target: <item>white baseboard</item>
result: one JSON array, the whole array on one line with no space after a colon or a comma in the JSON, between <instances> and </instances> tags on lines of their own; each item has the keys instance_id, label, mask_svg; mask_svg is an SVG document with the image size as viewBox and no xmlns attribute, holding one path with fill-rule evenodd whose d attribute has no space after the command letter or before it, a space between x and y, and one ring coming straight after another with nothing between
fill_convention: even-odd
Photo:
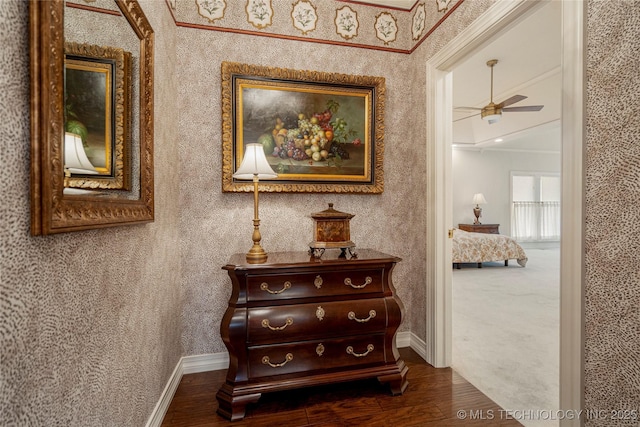
<instances>
[{"instance_id":1,"label":"white baseboard","mask_svg":"<svg viewBox=\"0 0 640 427\"><path fill-rule=\"evenodd\" d=\"M227 352L217 353L182 357L183 374L187 374L212 371L217 370L227 369L229 365L229 356Z\"/></svg>"},{"instance_id":2,"label":"white baseboard","mask_svg":"<svg viewBox=\"0 0 640 427\"><path fill-rule=\"evenodd\" d=\"M222 353L206 354L182 357L178 362L163 391L160 398L146 424L146 427L160 427L175 393L183 376L187 374L227 369L229 364L229 357L227 352Z\"/></svg>"},{"instance_id":3,"label":"white baseboard","mask_svg":"<svg viewBox=\"0 0 640 427\"><path fill-rule=\"evenodd\" d=\"M396 344L398 348L410 347L412 349L424 360L426 360L427 349L426 342L418 337L418 336L411 332L399 332L396 336Z\"/></svg>"},{"instance_id":4,"label":"white baseboard","mask_svg":"<svg viewBox=\"0 0 640 427\"><path fill-rule=\"evenodd\" d=\"M183 357L179 360L162 393L159 400L147 422L145 427L160 427L170 404L182 378L186 374L196 373L227 369L229 364L229 357L227 352L223 352ZM411 332L399 332L396 336L396 344L398 348L410 347L424 359L426 354L426 343Z\"/></svg>"},{"instance_id":5,"label":"white baseboard","mask_svg":"<svg viewBox=\"0 0 640 427\"><path fill-rule=\"evenodd\" d=\"M159 399L146 424L146 427L157 427L161 426L162 422L175 393L178 387L183 374L182 373L183 367L182 363L184 358L181 358L174 369Z\"/></svg>"}]
</instances>

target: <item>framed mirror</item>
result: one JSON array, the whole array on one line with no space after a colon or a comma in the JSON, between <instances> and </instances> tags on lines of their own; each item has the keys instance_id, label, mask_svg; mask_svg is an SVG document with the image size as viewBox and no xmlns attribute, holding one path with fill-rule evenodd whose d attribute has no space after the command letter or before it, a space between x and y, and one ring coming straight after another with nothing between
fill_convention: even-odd
<instances>
[{"instance_id":1,"label":"framed mirror","mask_svg":"<svg viewBox=\"0 0 640 427\"><path fill-rule=\"evenodd\" d=\"M31 235L42 235L149 222L154 220L153 115L153 30L136 0L101 0L89 3L82 0L30 0L31 143ZM91 78L85 79L76 75L83 73ZM88 125L103 122L99 127ZM79 97L85 98L82 104Z\"/></svg>"}]
</instances>

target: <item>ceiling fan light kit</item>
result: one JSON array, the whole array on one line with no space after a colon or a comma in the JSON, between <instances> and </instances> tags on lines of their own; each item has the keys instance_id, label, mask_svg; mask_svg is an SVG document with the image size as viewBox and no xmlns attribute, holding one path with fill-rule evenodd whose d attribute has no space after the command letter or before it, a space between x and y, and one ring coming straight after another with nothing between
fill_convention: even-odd
<instances>
[{"instance_id":1,"label":"ceiling fan light kit","mask_svg":"<svg viewBox=\"0 0 640 427\"><path fill-rule=\"evenodd\" d=\"M501 117L502 113L499 107L492 102L481 110L481 118L486 121L490 124L497 122Z\"/></svg>"},{"instance_id":2,"label":"ceiling fan light kit","mask_svg":"<svg viewBox=\"0 0 640 427\"><path fill-rule=\"evenodd\" d=\"M506 107L526 99L528 97L521 95L515 95L498 104L493 103L493 68L498 63L498 59L492 59L487 61L487 66L491 68L490 93L490 100L489 104L482 108L466 107L460 107L467 109L481 109L480 118L491 124L498 122L501 117L503 112L519 112L540 111L543 107L543 105L522 106L504 108ZM470 116L455 121L466 119L475 116Z\"/></svg>"}]
</instances>

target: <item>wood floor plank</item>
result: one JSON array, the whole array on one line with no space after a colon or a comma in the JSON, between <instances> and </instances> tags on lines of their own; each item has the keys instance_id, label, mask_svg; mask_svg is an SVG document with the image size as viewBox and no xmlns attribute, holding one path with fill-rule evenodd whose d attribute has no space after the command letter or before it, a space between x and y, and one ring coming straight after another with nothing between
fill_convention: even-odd
<instances>
[{"instance_id":1,"label":"wood floor plank","mask_svg":"<svg viewBox=\"0 0 640 427\"><path fill-rule=\"evenodd\" d=\"M399 350L409 369L407 377L409 384L403 395L392 396L387 386L379 383L374 379L327 385L264 394L257 404L248 405L245 419L233 423L218 415L215 395L225 380L226 370L184 375L178 387L162 423L162 427L217 427L221 426L250 427L340 427L348 426L373 427L495 426L500 427L521 426L516 420L501 417L500 409L494 402L449 368L435 368L423 361L417 353L409 348ZM465 411L467 418L461 418L458 411Z\"/></svg>"}]
</instances>

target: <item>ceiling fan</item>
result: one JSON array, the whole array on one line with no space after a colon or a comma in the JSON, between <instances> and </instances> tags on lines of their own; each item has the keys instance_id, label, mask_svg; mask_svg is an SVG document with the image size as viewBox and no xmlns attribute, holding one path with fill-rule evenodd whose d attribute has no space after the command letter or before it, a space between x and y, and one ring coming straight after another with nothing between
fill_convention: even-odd
<instances>
[{"instance_id":1,"label":"ceiling fan","mask_svg":"<svg viewBox=\"0 0 640 427\"><path fill-rule=\"evenodd\" d=\"M498 63L498 59L492 59L486 62L491 69L491 82L490 103L483 108L471 107L456 107L462 109L481 110L480 115L483 120L487 120L489 124L497 123L502 115L502 112L526 112L539 111L545 106L539 105L507 107L528 98L522 95L515 95L498 104L493 103L493 68ZM454 120L455 122L479 115L474 113L474 115Z\"/></svg>"}]
</instances>

